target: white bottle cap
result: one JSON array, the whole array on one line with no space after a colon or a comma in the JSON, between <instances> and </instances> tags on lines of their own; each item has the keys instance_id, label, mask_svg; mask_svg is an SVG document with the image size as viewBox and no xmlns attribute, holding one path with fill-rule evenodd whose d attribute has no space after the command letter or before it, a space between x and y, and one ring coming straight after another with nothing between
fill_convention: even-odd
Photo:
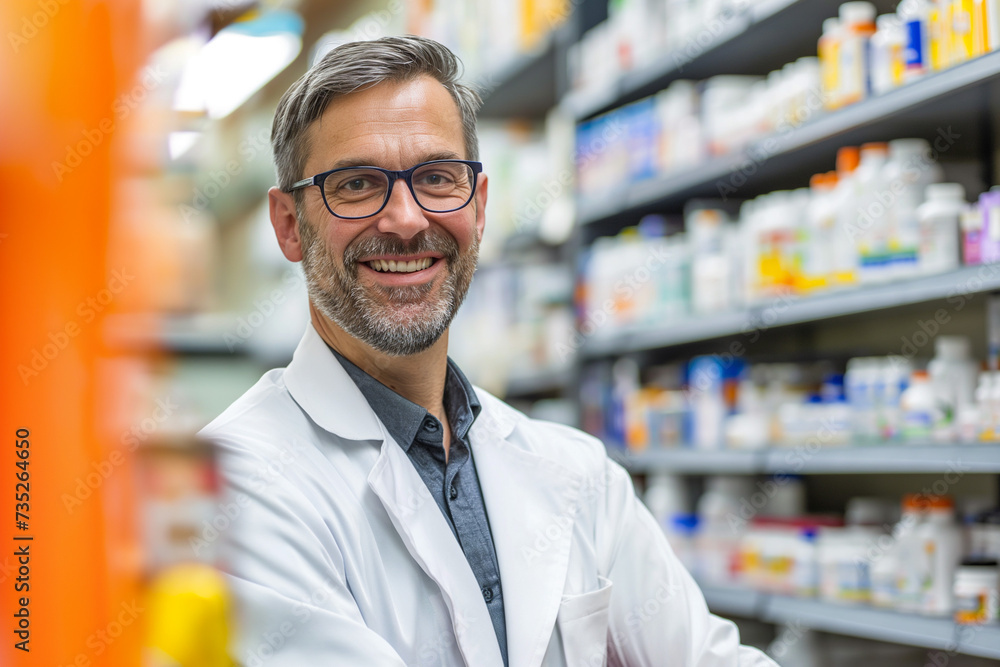
<instances>
[{"instance_id":1,"label":"white bottle cap","mask_svg":"<svg viewBox=\"0 0 1000 667\"><path fill-rule=\"evenodd\" d=\"M887 31L900 24L899 16L896 14L884 14L877 17L876 22L877 29L880 31Z\"/></svg>"},{"instance_id":2,"label":"white bottle cap","mask_svg":"<svg viewBox=\"0 0 1000 667\"><path fill-rule=\"evenodd\" d=\"M871 143L866 143L861 146L861 159L877 157L885 157L888 153L888 147L886 143L882 142L869 142Z\"/></svg>"},{"instance_id":3,"label":"white bottle cap","mask_svg":"<svg viewBox=\"0 0 1000 667\"><path fill-rule=\"evenodd\" d=\"M970 352L970 342L968 338L963 336L953 336L941 335L935 341L935 355L942 359L952 361L959 361L968 359Z\"/></svg>"},{"instance_id":4,"label":"white bottle cap","mask_svg":"<svg viewBox=\"0 0 1000 667\"><path fill-rule=\"evenodd\" d=\"M845 520L848 525L866 525L879 526L893 519L893 508L887 499L871 497L854 497L848 501L845 512Z\"/></svg>"},{"instance_id":5,"label":"white bottle cap","mask_svg":"<svg viewBox=\"0 0 1000 667\"><path fill-rule=\"evenodd\" d=\"M905 138L890 141L889 146L890 156L894 159L903 159L914 156L928 155L930 151L930 144L926 140L918 138Z\"/></svg>"},{"instance_id":6,"label":"white bottle cap","mask_svg":"<svg viewBox=\"0 0 1000 667\"><path fill-rule=\"evenodd\" d=\"M839 12L839 18L844 25L849 25L875 22L876 8L871 2L847 2L840 5Z\"/></svg>"},{"instance_id":7,"label":"white bottle cap","mask_svg":"<svg viewBox=\"0 0 1000 667\"><path fill-rule=\"evenodd\" d=\"M961 184L955 183L937 183L928 185L925 191L926 201L965 201L965 189Z\"/></svg>"},{"instance_id":8,"label":"white bottle cap","mask_svg":"<svg viewBox=\"0 0 1000 667\"><path fill-rule=\"evenodd\" d=\"M963 212L960 219L960 225L963 230L967 232L981 230L984 223L982 212L977 204L974 203L967 208Z\"/></svg>"}]
</instances>

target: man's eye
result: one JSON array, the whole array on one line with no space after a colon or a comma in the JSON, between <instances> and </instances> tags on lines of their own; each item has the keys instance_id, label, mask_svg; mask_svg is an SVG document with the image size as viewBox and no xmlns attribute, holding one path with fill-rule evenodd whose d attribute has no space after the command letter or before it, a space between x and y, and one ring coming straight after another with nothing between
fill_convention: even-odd
<instances>
[{"instance_id":1,"label":"man's eye","mask_svg":"<svg viewBox=\"0 0 1000 667\"><path fill-rule=\"evenodd\" d=\"M341 185L342 188L350 191L361 191L371 187L372 185L367 179L361 178L356 178L348 181Z\"/></svg>"},{"instance_id":2,"label":"man's eye","mask_svg":"<svg viewBox=\"0 0 1000 667\"><path fill-rule=\"evenodd\" d=\"M433 173L422 175L420 178L420 183L424 185L433 186L439 186L451 183L454 179L450 178L447 174L438 172L439 173Z\"/></svg>"}]
</instances>

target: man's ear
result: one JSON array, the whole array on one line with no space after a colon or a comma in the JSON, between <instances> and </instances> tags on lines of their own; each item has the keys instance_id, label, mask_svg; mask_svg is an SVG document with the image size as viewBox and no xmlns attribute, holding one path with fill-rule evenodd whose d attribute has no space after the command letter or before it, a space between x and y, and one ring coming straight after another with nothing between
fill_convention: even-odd
<instances>
[{"instance_id":1,"label":"man's ear","mask_svg":"<svg viewBox=\"0 0 1000 667\"><path fill-rule=\"evenodd\" d=\"M298 262L302 260L303 255L299 233L295 202L292 194L284 192L276 187L271 187L268 192L270 219L279 245L284 255L289 261Z\"/></svg>"},{"instance_id":2,"label":"man's ear","mask_svg":"<svg viewBox=\"0 0 1000 667\"><path fill-rule=\"evenodd\" d=\"M479 174L479 179L475 196L476 202L476 228L481 242L485 224L485 214L488 190L488 177L484 174Z\"/></svg>"}]
</instances>

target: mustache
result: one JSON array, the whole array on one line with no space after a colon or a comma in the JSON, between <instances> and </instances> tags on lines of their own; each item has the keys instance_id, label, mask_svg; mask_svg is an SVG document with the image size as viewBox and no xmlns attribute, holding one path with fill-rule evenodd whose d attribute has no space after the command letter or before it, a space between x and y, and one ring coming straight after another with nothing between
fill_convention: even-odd
<instances>
[{"instance_id":1,"label":"mustache","mask_svg":"<svg viewBox=\"0 0 1000 667\"><path fill-rule=\"evenodd\" d=\"M459 249L457 241L453 238L439 232L422 231L411 239L404 240L394 236L369 236L360 238L351 243L345 250L343 262L347 271L356 276L358 264L363 257L382 254L403 255L430 253L440 254L450 263L454 262L459 256Z\"/></svg>"}]
</instances>

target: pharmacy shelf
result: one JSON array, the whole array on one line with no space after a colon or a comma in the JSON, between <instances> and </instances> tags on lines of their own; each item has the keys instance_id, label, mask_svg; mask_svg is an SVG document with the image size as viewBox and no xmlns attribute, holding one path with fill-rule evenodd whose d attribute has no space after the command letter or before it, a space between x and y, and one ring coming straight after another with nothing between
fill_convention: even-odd
<instances>
[{"instance_id":1,"label":"pharmacy shelf","mask_svg":"<svg viewBox=\"0 0 1000 667\"><path fill-rule=\"evenodd\" d=\"M751 324L752 311L713 314L695 318L680 319L662 327L644 326L622 327L607 335L600 330L585 342L579 351L583 358L597 358L647 350L717 338L732 335L757 328Z\"/></svg>"},{"instance_id":2,"label":"pharmacy shelf","mask_svg":"<svg viewBox=\"0 0 1000 667\"><path fill-rule=\"evenodd\" d=\"M658 471L667 471L680 474L755 474L763 471L763 460L761 451L721 450L707 450L676 448L650 449L637 453L623 451L619 448L608 447L609 456L632 472L639 473Z\"/></svg>"},{"instance_id":3,"label":"pharmacy shelf","mask_svg":"<svg viewBox=\"0 0 1000 667\"><path fill-rule=\"evenodd\" d=\"M759 617L762 613L767 596L759 592L740 587L710 585L699 582L699 586L709 608L713 613L751 618Z\"/></svg>"},{"instance_id":4,"label":"pharmacy shelf","mask_svg":"<svg viewBox=\"0 0 1000 667\"><path fill-rule=\"evenodd\" d=\"M576 118L583 119L656 93L678 78L700 80L719 74L766 74L804 55L815 53L824 19L837 15L840 0L763 0L747 4L747 11L722 15L690 38L686 46L661 56L649 63L624 73L616 80L595 91L570 92L563 100L562 107ZM876 3L883 11L891 11L891 4L881 1ZM769 48L761 49L760 44L767 44Z\"/></svg>"},{"instance_id":5,"label":"pharmacy shelf","mask_svg":"<svg viewBox=\"0 0 1000 667\"><path fill-rule=\"evenodd\" d=\"M601 335L600 331L585 342L580 351L584 358L599 358L730 336L751 334L755 331L896 307L949 299L941 306L949 311L961 302L964 307L975 295L1000 289L1000 263L962 268L948 273L895 282L863 286L807 297L780 296L741 312L714 314L672 322L662 327L649 326L619 329L613 333Z\"/></svg>"},{"instance_id":6,"label":"pharmacy shelf","mask_svg":"<svg viewBox=\"0 0 1000 667\"><path fill-rule=\"evenodd\" d=\"M530 397L564 391L571 385L574 375L573 368L561 368L559 369L544 369L534 374L513 377L508 380L505 396L506 399Z\"/></svg>"},{"instance_id":7,"label":"pharmacy shelf","mask_svg":"<svg viewBox=\"0 0 1000 667\"><path fill-rule=\"evenodd\" d=\"M976 656L996 659L1000 659L1000 624L994 623L989 625L975 626L963 626L958 629L958 642L961 652Z\"/></svg>"},{"instance_id":8,"label":"pharmacy shelf","mask_svg":"<svg viewBox=\"0 0 1000 667\"><path fill-rule=\"evenodd\" d=\"M993 650L992 643L1000 640L1000 627L986 626L976 629L960 627L947 618L929 617L855 605L839 605L808 599L772 595L765 597L761 619L776 623L794 623L821 631L927 648L987 657L1000 657L1000 651Z\"/></svg>"},{"instance_id":9,"label":"pharmacy shelf","mask_svg":"<svg viewBox=\"0 0 1000 667\"><path fill-rule=\"evenodd\" d=\"M764 452L762 471L768 473L793 473L806 472L815 474L866 473L1000 473L1000 444L941 444L925 443L900 445L865 445L846 447L826 446L812 452L809 447L773 449Z\"/></svg>"},{"instance_id":10,"label":"pharmacy shelf","mask_svg":"<svg viewBox=\"0 0 1000 667\"><path fill-rule=\"evenodd\" d=\"M1000 444L924 444L834 446L830 445L768 448L759 450L707 450L671 448L649 449L640 453L623 452L617 448L609 448L609 455L632 472L667 471L680 474L864 474L897 473L1000 473Z\"/></svg>"},{"instance_id":11,"label":"pharmacy shelf","mask_svg":"<svg viewBox=\"0 0 1000 667\"><path fill-rule=\"evenodd\" d=\"M958 626L948 618L916 615L858 605L841 605L810 599L768 594L733 586L716 586L699 584L711 611L718 614L760 619L772 623L786 623L832 633L989 658L1000 658L1000 625Z\"/></svg>"},{"instance_id":12,"label":"pharmacy shelf","mask_svg":"<svg viewBox=\"0 0 1000 667\"><path fill-rule=\"evenodd\" d=\"M920 134L932 140L939 136L949 143L940 145L948 149L960 138L952 130L952 124L963 125L978 114L988 87L1000 80L1000 52L994 52L878 96L830 113L818 112L816 117L800 126L761 138L745 149L732 154L713 158L695 167L682 169L618 189L612 195L583 197L578 202L581 224L588 225L618 217L639 215L646 211L678 209L689 199L695 197L749 196L781 182L814 172L810 168L830 168L837 148L846 144Z\"/></svg>"},{"instance_id":13,"label":"pharmacy shelf","mask_svg":"<svg viewBox=\"0 0 1000 667\"><path fill-rule=\"evenodd\" d=\"M486 75L475 83L483 99L483 104L478 114L479 119L541 118L558 103L565 88L566 50L572 38L571 21L567 21L546 36L535 50L516 56L493 72Z\"/></svg>"}]
</instances>

